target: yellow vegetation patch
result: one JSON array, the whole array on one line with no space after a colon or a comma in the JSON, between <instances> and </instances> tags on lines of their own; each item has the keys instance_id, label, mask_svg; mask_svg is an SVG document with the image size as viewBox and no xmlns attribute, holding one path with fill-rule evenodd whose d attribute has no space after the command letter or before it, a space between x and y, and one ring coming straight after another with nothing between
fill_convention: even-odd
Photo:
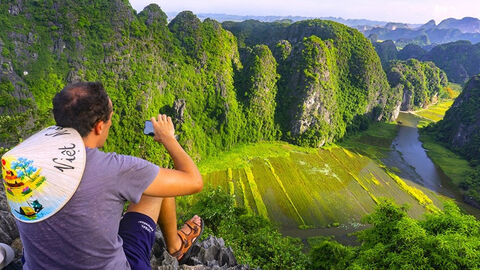
<instances>
[{"instance_id":1,"label":"yellow vegetation patch","mask_svg":"<svg viewBox=\"0 0 480 270\"><path fill-rule=\"evenodd\" d=\"M428 210L432 212L436 212L440 211L433 203L433 201L426 195L420 190L405 183L400 177L393 173L387 170L386 169L387 174L405 191L413 197L422 205Z\"/></svg>"},{"instance_id":2,"label":"yellow vegetation patch","mask_svg":"<svg viewBox=\"0 0 480 270\"><path fill-rule=\"evenodd\" d=\"M266 207L264 203L261 195L255 182L255 180L252 172L249 166L244 168L247 178L247 180L249 184L256 206L257 210L259 214L266 218L268 218L268 213Z\"/></svg>"},{"instance_id":3,"label":"yellow vegetation patch","mask_svg":"<svg viewBox=\"0 0 480 270\"><path fill-rule=\"evenodd\" d=\"M296 213L302 224L305 225L305 222L302 217L289 195L286 190L281 180L275 172L275 171L271 163L267 160L265 160L267 164L270 169L272 174L279 185L283 191L287 199Z\"/></svg>"},{"instance_id":4,"label":"yellow vegetation patch","mask_svg":"<svg viewBox=\"0 0 480 270\"><path fill-rule=\"evenodd\" d=\"M350 151L344 148L343 147L343 151L351 158L354 158L354 154Z\"/></svg>"},{"instance_id":5,"label":"yellow vegetation patch","mask_svg":"<svg viewBox=\"0 0 480 270\"><path fill-rule=\"evenodd\" d=\"M374 184L378 185L382 185L381 184L376 178L373 174L373 173L370 172L371 180Z\"/></svg>"},{"instance_id":6,"label":"yellow vegetation patch","mask_svg":"<svg viewBox=\"0 0 480 270\"><path fill-rule=\"evenodd\" d=\"M241 186L243 196L244 206L244 207L247 211L247 213L252 214L253 211L249 205L246 189L244 184L241 178L240 180L239 178L239 182Z\"/></svg>"}]
</instances>

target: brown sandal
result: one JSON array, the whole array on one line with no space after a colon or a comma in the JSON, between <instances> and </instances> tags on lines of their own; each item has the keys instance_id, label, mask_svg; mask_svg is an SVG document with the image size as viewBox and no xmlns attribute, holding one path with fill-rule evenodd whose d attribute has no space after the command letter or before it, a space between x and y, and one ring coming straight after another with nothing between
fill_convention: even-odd
<instances>
[{"instance_id":1,"label":"brown sandal","mask_svg":"<svg viewBox=\"0 0 480 270\"><path fill-rule=\"evenodd\" d=\"M180 264L184 263L190 256L191 248L193 245L203 233L204 224L202 219L200 217L200 224L194 223L193 218L185 222L185 226L186 225L190 228L190 232L187 234L181 229L177 231L177 235L178 234L182 242L179 250L178 250L171 255L178 260Z\"/></svg>"}]
</instances>

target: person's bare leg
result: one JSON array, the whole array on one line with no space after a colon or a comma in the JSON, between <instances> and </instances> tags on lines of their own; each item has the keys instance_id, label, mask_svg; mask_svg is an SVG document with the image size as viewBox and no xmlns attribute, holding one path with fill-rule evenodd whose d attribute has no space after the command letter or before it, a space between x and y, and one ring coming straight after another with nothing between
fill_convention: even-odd
<instances>
[{"instance_id":1,"label":"person's bare leg","mask_svg":"<svg viewBox=\"0 0 480 270\"><path fill-rule=\"evenodd\" d=\"M176 206L174 197L163 198L160 212L158 218L158 223L164 236L167 247L168 252L171 254L180 249L181 245L181 240L177 233L177 227Z\"/></svg>"},{"instance_id":2,"label":"person's bare leg","mask_svg":"<svg viewBox=\"0 0 480 270\"><path fill-rule=\"evenodd\" d=\"M143 194L138 204L130 204L126 212L136 212L141 213L150 217L155 222L159 224L165 239L167 250L171 253L180 249L181 245L181 240L177 233L177 225L175 201L174 197L168 198L151 197Z\"/></svg>"},{"instance_id":3,"label":"person's bare leg","mask_svg":"<svg viewBox=\"0 0 480 270\"><path fill-rule=\"evenodd\" d=\"M177 224L175 198L173 197L163 198L147 196L143 194L138 204L130 204L126 212L136 212L144 214L148 216L157 223L158 223L164 236L167 247L167 251L171 254L180 249L182 242L177 233ZM190 233L191 229L186 225L184 225L181 230L188 234ZM194 215L193 222L200 225L200 217Z\"/></svg>"},{"instance_id":4,"label":"person's bare leg","mask_svg":"<svg viewBox=\"0 0 480 270\"><path fill-rule=\"evenodd\" d=\"M158 220L159 215L163 199L164 198L157 197L153 197L145 195L142 195L140 200L137 204L131 203L128 208L126 212L136 212L149 216L155 222L159 221Z\"/></svg>"}]
</instances>

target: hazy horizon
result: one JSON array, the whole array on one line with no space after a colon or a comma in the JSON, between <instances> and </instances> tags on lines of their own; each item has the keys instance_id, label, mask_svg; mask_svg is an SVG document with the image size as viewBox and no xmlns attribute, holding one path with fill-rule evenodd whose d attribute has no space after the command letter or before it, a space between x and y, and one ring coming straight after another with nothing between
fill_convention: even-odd
<instances>
[{"instance_id":1,"label":"hazy horizon","mask_svg":"<svg viewBox=\"0 0 480 270\"><path fill-rule=\"evenodd\" d=\"M225 0L214 0L210 1L196 0L169 1L161 0L130 0L132 7L139 12L148 4L155 3L161 7L164 12L179 12L185 10L189 10L197 14L202 13L218 13L231 15L274 16L332 17L340 17L344 19L365 19L379 21L399 22L415 24L423 24L433 19L438 23L447 18L479 17L478 11L480 6L479 0L459 0L454 2L445 0L427 0L423 1L413 0L395 0L391 1L373 0L366 0L357 5L358 1L350 0L326 0L322 1L308 0L301 0L293 2L282 0L277 1L269 0L258 1L250 0L239 1Z\"/></svg>"}]
</instances>

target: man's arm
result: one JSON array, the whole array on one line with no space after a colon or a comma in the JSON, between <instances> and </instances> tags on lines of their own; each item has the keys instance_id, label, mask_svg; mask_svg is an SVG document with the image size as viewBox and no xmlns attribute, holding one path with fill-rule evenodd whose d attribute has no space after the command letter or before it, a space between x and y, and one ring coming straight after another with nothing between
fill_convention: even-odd
<instances>
[{"instance_id":1,"label":"man's arm","mask_svg":"<svg viewBox=\"0 0 480 270\"><path fill-rule=\"evenodd\" d=\"M169 197L192 194L202 191L203 185L203 181L200 173L197 167L189 155L184 150L177 141L175 137L173 124L171 118L164 115L158 115L158 119L151 118L152 124L154 128L154 140L164 145L166 149L169 153L173 160L175 169L170 169L160 168L159 172L154 180L146 189L143 194L158 197Z\"/></svg>"}]
</instances>

